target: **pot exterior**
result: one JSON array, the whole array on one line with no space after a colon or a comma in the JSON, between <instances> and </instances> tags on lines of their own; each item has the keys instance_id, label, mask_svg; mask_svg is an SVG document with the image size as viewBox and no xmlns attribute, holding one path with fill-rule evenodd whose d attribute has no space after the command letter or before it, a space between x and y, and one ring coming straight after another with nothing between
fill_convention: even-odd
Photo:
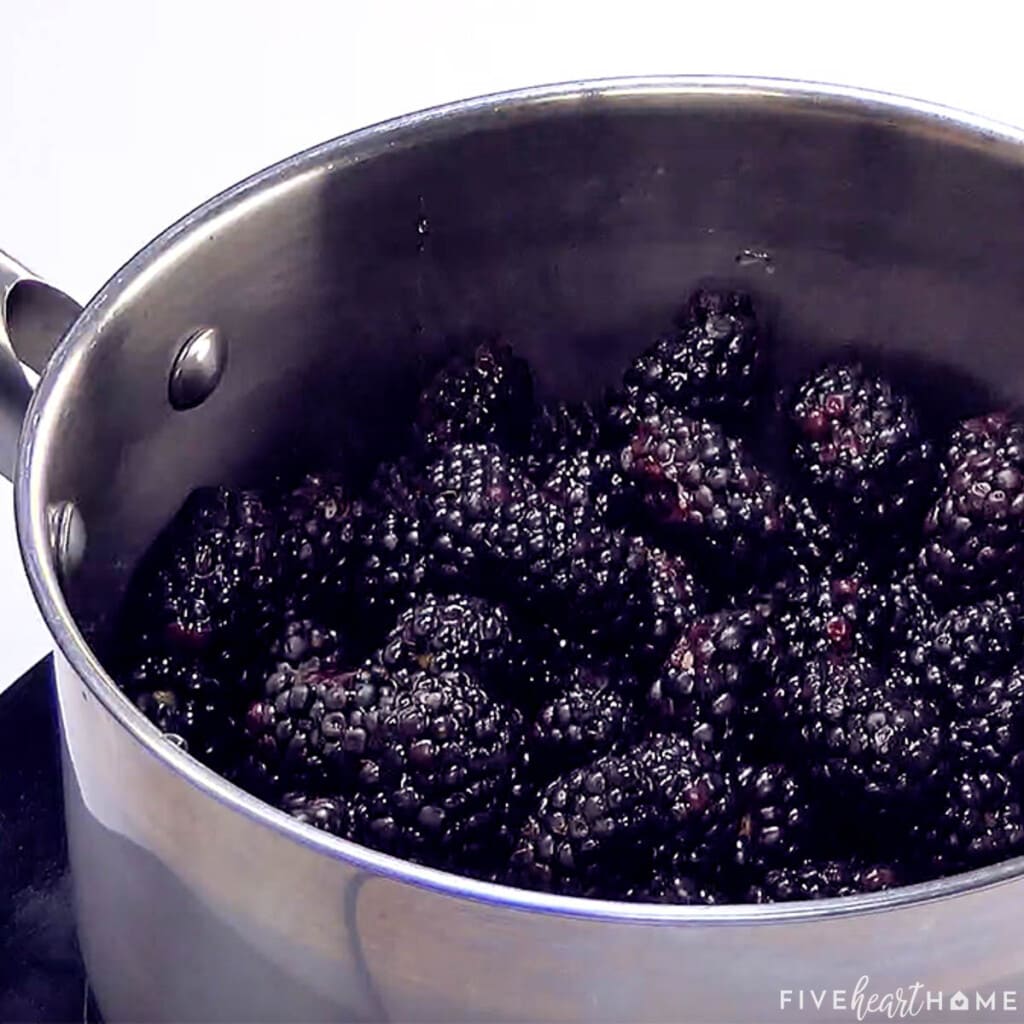
<instances>
[{"instance_id":1,"label":"pot exterior","mask_svg":"<svg viewBox=\"0 0 1024 1024\"><path fill-rule=\"evenodd\" d=\"M860 977L869 977L866 993L894 993L920 982L921 1020L965 1019L947 1005L954 992L995 994L999 1005L1018 990L1024 1006L1024 882L1018 880L942 900L876 913L766 923L625 922L539 913L443 894L371 872L294 840L222 804L169 768L117 724L60 656L57 673L62 729L69 846L81 943L92 986L106 1021L678 1021L711 1022L851 1018L834 1003L851 1000ZM828 994L820 1011L811 1000L824 989Z\"/></svg>"}]
</instances>

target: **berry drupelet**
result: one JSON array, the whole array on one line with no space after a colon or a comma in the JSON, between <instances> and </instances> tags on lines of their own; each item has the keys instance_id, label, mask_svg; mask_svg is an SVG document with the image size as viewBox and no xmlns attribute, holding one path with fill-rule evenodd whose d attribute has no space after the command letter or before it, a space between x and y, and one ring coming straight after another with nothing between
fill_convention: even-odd
<instances>
[{"instance_id":1,"label":"berry drupelet","mask_svg":"<svg viewBox=\"0 0 1024 1024\"><path fill-rule=\"evenodd\" d=\"M950 468L943 491L925 518L925 542L918 560L918 572L925 586L939 602L948 606L997 594L1013 586L1024 563L1024 424L1001 417L986 430L972 428L957 434L951 446L951 454L959 460Z\"/></svg>"},{"instance_id":2,"label":"berry drupelet","mask_svg":"<svg viewBox=\"0 0 1024 1024\"><path fill-rule=\"evenodd\" d=\"M912 402L884 378L871 374L859 363L830 363L800 385L789 409L795 464L822 502L841 518L871 526L898 526L915 521L925 508L933 491L936 463L933 444L925 438Z\"/></svg>"},{"instance_id":3,"label":"berry drupelet","mask_svg":"<svg viewBox=\"0 0 1024 1024\"><path fill-rule=\"evenodd\" d=\"M435 376L420 396L417 424L418 433L422 443L429 448L442 448L457 442L479 442L492 441L511 451L525 450L530 435L534 408L533 379L529 365L504 342L487 342L479 344L470 357L456 357Z\"/></svg>"}]
</instances>

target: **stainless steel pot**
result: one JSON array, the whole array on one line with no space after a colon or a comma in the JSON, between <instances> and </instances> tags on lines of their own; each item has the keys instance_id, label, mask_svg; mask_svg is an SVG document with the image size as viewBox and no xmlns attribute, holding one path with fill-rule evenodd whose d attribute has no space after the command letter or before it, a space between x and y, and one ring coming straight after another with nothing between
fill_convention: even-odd
<instances>
[{"instance_id":1,"label":"stainless steel pot","mask_svg":"<svg viewBox=\"0 0 1024 1024\"><path fill-rule=\"evenodd\" d=\"M498 326L535 361L542 383L565 394L597 390L672 313L682 289L704 274L740 280L773 308L783 377L851 338L870 339L897 373L920 373L920 356L948 371L932 391L935 416L1024 393L1024 134L939 107L861 91L766 80L664 78L567 84L466 101L369 128L292 157L215 198L166 231L113 276L69 327L44 369L47 338L73 313L68 299L6 262L0 280L12 346L44 373L23 421L15 476L19 536L31 584L55 639L69 839L82 950L107 1021L567 1020L728 1021L826 1017L799 990L852 989L863 974L881 994L919 982L935 992L1016 989L1024 984L1024 860L890 893L805 905L698 908L620 905L514 891L407 864L313 831L241 792L166 742L117 691L97 657L133 563L193 485L244 480L298 456L311 462L342 445L352 466L388 443L393 411L409 401L421 360L470 327ZM8 443L30 389L7 348L0 349L0 383ZM943 1016L934 1002L921 1019Z\"/></svg>"}]
</instances>

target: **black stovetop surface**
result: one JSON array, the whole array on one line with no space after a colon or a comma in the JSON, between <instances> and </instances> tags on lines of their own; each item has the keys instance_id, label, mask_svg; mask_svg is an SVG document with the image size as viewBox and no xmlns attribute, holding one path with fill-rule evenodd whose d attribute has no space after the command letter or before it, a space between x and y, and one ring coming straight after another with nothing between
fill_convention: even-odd
<instances>
[{"instance_id":1,"label":"black stovetop surface","mask_svg":"<svg viewBox=\"0 0 1024 1024\"><path fill-rule=\"evenodd\" d=\"M46 658L0 695L0 1022L80 1022L96 1020L76 942L66 854L57 717L51 658Z\"/></svg>"}]
</instances>

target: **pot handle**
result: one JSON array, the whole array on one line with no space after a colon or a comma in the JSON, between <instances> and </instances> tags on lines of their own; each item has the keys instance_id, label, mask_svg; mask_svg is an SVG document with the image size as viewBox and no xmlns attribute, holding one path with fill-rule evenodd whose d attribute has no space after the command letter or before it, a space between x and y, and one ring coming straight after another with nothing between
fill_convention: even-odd
<instances>
[{"instance_id":1,"label":"pot handle","mask_svg":"<svg viewBox=\"0 0 1024 1024\"><path fill-rule=\"evenodd\" d=\"M0 473L9 479L13 477L21 425L33 386L26 374L25 365L40 374L54 349L66 330L79 314L82 307L66 294L41 280L17 260L0 250Z\"/></svg>"}]
</instances>

